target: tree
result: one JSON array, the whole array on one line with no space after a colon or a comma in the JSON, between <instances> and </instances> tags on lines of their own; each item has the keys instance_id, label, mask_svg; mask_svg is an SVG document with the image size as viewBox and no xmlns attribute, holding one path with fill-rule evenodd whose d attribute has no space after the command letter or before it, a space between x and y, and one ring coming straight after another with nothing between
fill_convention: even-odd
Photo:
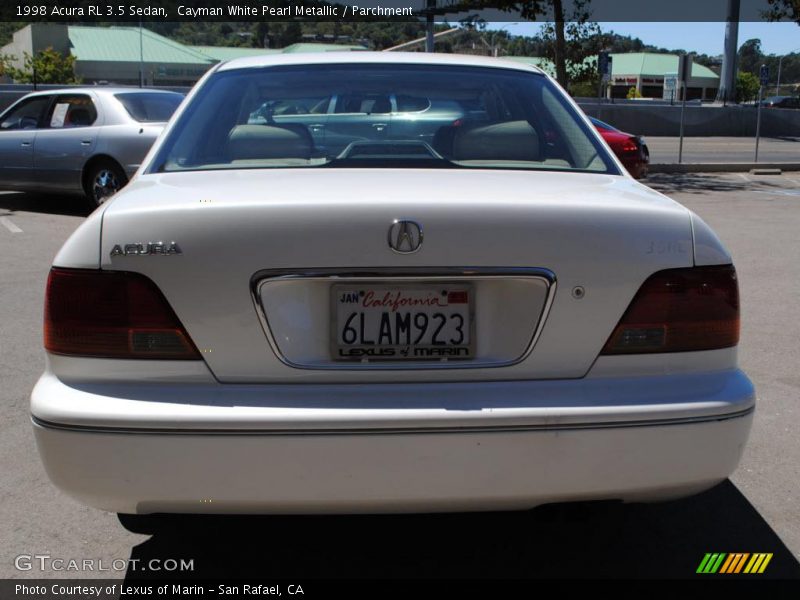
<instances>
[{"instance_id":1,"label":"tree","mask_svg":"<svg viewBox=\"0 0 800 600\"><path fill-rule=\"evenodd\" d=\"M635 86L633 86L629 88L629 89L626 96L627 99L633 99L642 98L642 95Z\"/></svg>"},{"instance_id":2,"label":"tree","mask_svg":"<svg viewBox=\"0 0 800 600\"><path fill-rule=\"evenodd\" d=\"M552 56L556 71L556 78L561 86L566 89L568 85L568 61L566 24L582 26L586 24L591 14L589 7L591 0L572 0L568 3L572 10L569 14L565 13L563 0L523 0L519 2L512 0L480 0L480 4L488 8L493 8L509 12L518 12L523 19L534 21L540 16L551 16L553 21L552 30Z\"/></svg>"},{"instance_id":3,"label":"tree","mask_svg":"<svg viewBox=\"0 0 800 600\"><path fill-rule=\"evenodd\" d=\"M800 25L800 0L767 0L769 9L763 13L769 21L775 21L789 19L794 21Z\"/></svg>"},{"instance_id":4,"label":"tree","mask_svg":"<svg viewBox=\"0 0 800 600\"><path fill-rule=\"evenodd\" d=\"M761 39L750 39L742 44L738 51L738 60L739 70L751 73L757 73L761 65L764 61L764 55L761 49Z\"/></svg>"},{"instance_id":5,"label":"tree","mask_svg":"<svg viewBox=\"0 0 800 600\"><path fill-rule=\"evenodd\" d=\"M737 75L736 88L736 97L738 102L748 102L757 98L760 86L760 82L758 77L752 73L743 71L739 71Z\"/></svg>"},{"instance_id":6,"label":"tree","mask_svg":"<svg viewBox=\"0 0 800 600\"><path fill-rule=\"evenodd\" d=\"M568 89L573 95L577 95L576 86L581 84L581 95L585 95L585 84L595 91L587 95L595 95L599 81L596 58L599 52L608 46L608 40L601 32L598 24L594 22L568 22L563 30L565 34L563 47L564 53L564 67L567 73ZM552 61L557 65L555 54L556 45L556 32L553 24L547 24L542 28L541 36L544 43L544 56Z\"/></svg>"},{"instance_id":7,"label":"tree","mask_svg":"<svg viewBox=\"0 0 800 600\"><path fill-rule=\"evenodd\" d=\"M75 75L74 70L75 56L71 55L64 56L50 47L49 47L33 56L25 51L22 70L12 64L12 57L2 57L2 66L4 73L18 83L67 84L80 83L80 78Z\"/></svg>"},{"instance_id":8,"label":"tree","mask_svg":"<svg viewBox=\"0 0 800 600\"><path fill-rule=\"evenodd\" d=\"M0 54L0 78L8 74L8 70L12 63L13 57L8 55Z\"/></svg>"},{"instance_id":9,"label":"tree","mask_svg":"<svg viewBox=\"0 0 800 600\"><path fill-rule=\"evenodd\" d=\"M269 48L283 48L302 40L302 29L301 24L297 21L290 21L286 22L269 22L268 32L269 44Z\"/></svg>"}]
</instances>

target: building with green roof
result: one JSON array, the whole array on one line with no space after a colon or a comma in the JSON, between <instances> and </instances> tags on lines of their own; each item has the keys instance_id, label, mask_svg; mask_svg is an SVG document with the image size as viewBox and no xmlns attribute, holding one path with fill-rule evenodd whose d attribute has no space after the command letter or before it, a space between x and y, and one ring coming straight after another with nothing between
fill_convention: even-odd
<instances>
[{"instance_id":1,"label":"building with green roof","mask_svg":"<svg viewBox=\"0 0 800 600\"><path fill-rule=\"evenodd\" d=\"M669 83L665 94L665 80L677 78L679 57L675 54L643 53L612 53L612 70L609 91L610 97L625 97L631 87L635 87L644 98L669 98ZM687 86L686 99L704 99L713 100L716 96L719 85L719 75L704 65L694 62Z\"/></svg>"},{"instance_id":2,"label":"building with green roof","mask_svg":"<svg viewBox=\"0 0 800 600\"><path fill-rule=\"evenodd\" d=\"M153 32L145 28L120 26L108 27L79 26L51 23L35 23L25 27L14 34L12 42L0 49L0 53L13 57L20 68L25 54L35 54L50 47L64 55L71 55L76 58L74 71L85 83L109 83L138 85L141 78L146 85L179 86L192 85L217 61L208 55Z\"/></svg>"},{"instance_id":3,"label":"building with green roof","mask_svg":"<svg viewBox=\"0 0 800 600\"><path fill-rule=\"evenodd\" d=\"M674 54L645 53L612 53L612 70L607 92L608 97L625 98L632 86L645 98L669 98L669 85L665 93L664 81L677 76L679 56ZM694 62L687 87L687 99L699 98L713 100L719 86L719 76L706 66ZM540 57L530 57L508 56L503 59L523 62L540 68L551 75L555 76L555 66L549 59ZM589 57L586 62L596 64L596 57Z\"/></svg>"},{"instance_id":4,"label":"building with green roof","mask_svg":"<svg viewBox=\"0 0 800 600\"><path fill-rule=\"evenodd\" d=\"M292 44L282 49L271 49L240 47L194 46L186 46L189 48L213 59L218 62L237 58L271 54L310 52L353 51L359 51L368 50L364 46L326 43L309 43L305 42Z\"/></svg>"},{"instance_id":5,"label":"building with green roof","mask_svg":"<svg viewBox=\"0 0 800 600\"><path fill-rule=\"evenodd\" d=\"M191 85L205 73L217 61L207 55L144 28L132 27L105 27L67 26L71 54L76 57L75 72L85 81L107 80L117 83L139 83L139 68L143 68L144 83L148 85Z\"/></svg>"},{"instance_id":6,"label":"building with green roof","mask_svg":"<svg viewBox=\"0 0 800 600\"><path fill-rule=\"evenodd\" d=\"M279 49L270 49L246 47L230 47L208 46L186 46L189 48L202 54L210 58L215 62L220 62L238 58L263 55L268 54L278 54L283 51Z\"/></svg>"},{"instance_id":7,"label":"building with green roof","mask_svg":"<svg viewBox=\"0 0 800 600\"><path fill-rule=\"evenodd\" d=\"M323 43L296 43L281 49L266 49L237 47L191 46L182 44L144 28L124 26L103 27L77 26L54 23L34 23L14 33L12 42L0 49L0 55L9 55L17 68L22 68L25 53L35 54L50 47L64 55L75 56L75 73L86 83L109 83L138 86L141 78L145 85L170 86L191 86L214 64L235 58L278 53L346 51L365 50L364 46Z\"/></svg>"}]
</instances>

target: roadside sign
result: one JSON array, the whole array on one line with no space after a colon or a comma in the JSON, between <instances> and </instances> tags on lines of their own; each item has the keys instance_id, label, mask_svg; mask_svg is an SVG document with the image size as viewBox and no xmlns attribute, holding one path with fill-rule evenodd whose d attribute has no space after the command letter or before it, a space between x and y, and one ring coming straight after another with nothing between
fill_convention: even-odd
<instances>
[{"instance_id":1,"label":"roadside sign","mask_svg":"<svg viewBox=\"0 0 800 600\"><path fill-rule=\"evenodd\" d=\"M599 53L598 58L598 73L605 76L610 76L612 68L612 58L609 52L604 51ZM607 81L607 77L605 78Z\"/></svg>"},{"instance_id":2,"label":"roadside sign","mask_svg":"<svg viewBox=\"0 0 800 600\"><path fill-rule=\"evenodd\" d=\"M662 98L666 100L674 101L677 97L678 83L678 77L676 73L667 73L664 78L664 82Z\"/></svg>"},{"instance_id":3,"label":"roadside sign","mask_svg":"<svg viewBox=\"0 0 800 600\"><path fill-rule=\"evenodd\" d=\"M680 95L681 102L680 123L679 140L678 163L682 163L682 157L684 134L684 118L686 99L686 95L689 81L692 75L692 71L694 55L693 53L679 55L678 60L678 70L677 77L679 88L682 92Z\"/></svg>"},{"instance_id":4,"label":"roadside sign","mask_svg":"<svg viewBox=\"0 0 800 600\"><path fill-rule=\"evenodd\" d=\"M688 54L683 54L679 56L678 65L678 80L686 86L687 81L691 78L694 55L690 53Z\"/></svg>"},{"instance_id":5,"label":"roadside sign","mask_svg":"<svg viewBox=\"0 0 800 600\"><path fill-rule=\"evenodd\" d=\"M759 74L760 82L761 86L767 86L769 79L769 67L762 64L760 68Z\"/></svg>"}]
</instances>

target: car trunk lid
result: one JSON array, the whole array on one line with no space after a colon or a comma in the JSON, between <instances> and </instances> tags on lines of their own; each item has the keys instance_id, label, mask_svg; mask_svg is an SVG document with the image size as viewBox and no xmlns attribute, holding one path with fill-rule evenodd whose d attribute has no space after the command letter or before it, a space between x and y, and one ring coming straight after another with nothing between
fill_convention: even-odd
<instances>
[{"instance_id":1,"label":"car trunk lid","mask_svg":"<svg viewBox=\"0 0 800 600\"><path fill-rule=\"evenodd\" d=\"M104 214L101 264L104 269L137 271L153 279L168 299L218 380L235 382L296 381L314 382L393 381L403 368L403 378L429 381L580 377L586 373L640 285L653 271L692 265L692 236L688 210L626 177L580 173L486 170L264 169L143 175L114 199ZM421 362L335 361L333 355L331 285L356 284L350 291L366 290L366 285L398 284L402 283L467 285L475 295L476 340L484 352L474 360ZM424 228L424 241L416 253L397 253L389 247L388 232L395 220L413 220Z\"/></svg>"}]
</instances>

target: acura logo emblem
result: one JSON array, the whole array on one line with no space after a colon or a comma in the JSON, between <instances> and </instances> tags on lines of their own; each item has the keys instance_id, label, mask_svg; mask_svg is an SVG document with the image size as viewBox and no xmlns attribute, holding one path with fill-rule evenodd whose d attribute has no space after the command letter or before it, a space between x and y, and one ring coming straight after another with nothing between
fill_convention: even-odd
<instances>
[{"instance_id":1,"label":"acura logo emblem","mask_svg":"<svg viewBox=\"0 0 800 600\"><path fill-rule=\"evenodd\" d=\"M409 220L395 220L389 229L388 236L388 242L389 246L393 251L404 254L413 253L420 249L423 239L423 232L422 227L419 223Z\"/></svg>"}]
</instances>

